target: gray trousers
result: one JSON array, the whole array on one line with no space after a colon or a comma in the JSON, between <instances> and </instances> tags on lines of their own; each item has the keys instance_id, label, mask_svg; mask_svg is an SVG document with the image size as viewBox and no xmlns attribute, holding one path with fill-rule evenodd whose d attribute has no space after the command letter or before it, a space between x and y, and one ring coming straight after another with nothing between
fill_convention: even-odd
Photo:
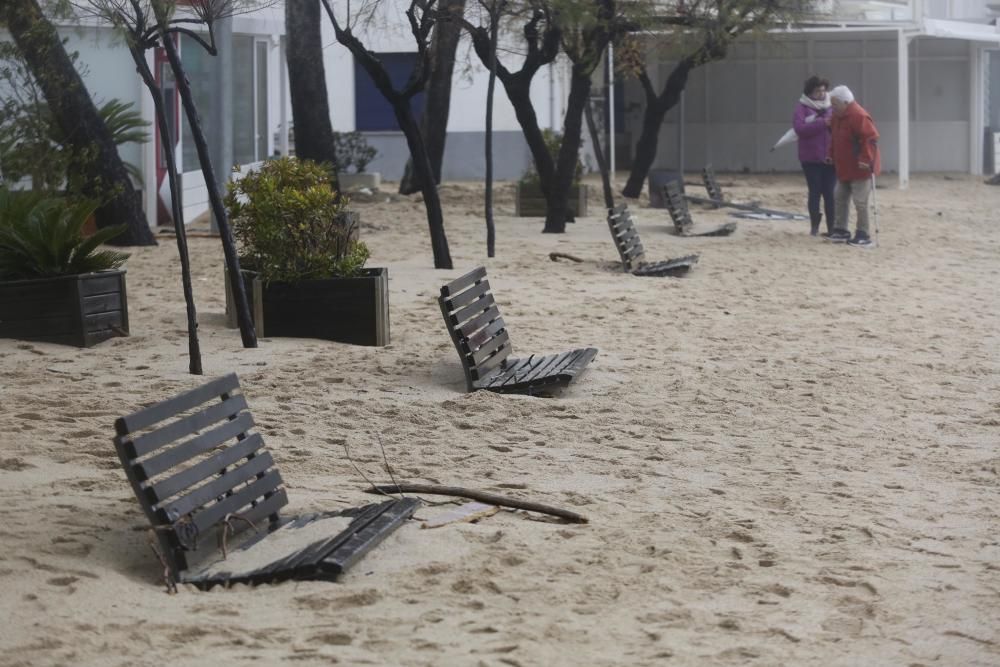
<instances>
[{"instance_id":1,"label":"gray trousers","mask_svg":"<svg viewBox=\"0 0 1000 667\"><path fill-rule=\"evenodd\" d=\"M869 200L871 192L871 179L864 180L844 181L838 180L835 190L835 210L836 216L835 229L849 231L848 221L850 204L852 200L857 214L857 231L869 235Z\"/></svg>"}]
</instances>

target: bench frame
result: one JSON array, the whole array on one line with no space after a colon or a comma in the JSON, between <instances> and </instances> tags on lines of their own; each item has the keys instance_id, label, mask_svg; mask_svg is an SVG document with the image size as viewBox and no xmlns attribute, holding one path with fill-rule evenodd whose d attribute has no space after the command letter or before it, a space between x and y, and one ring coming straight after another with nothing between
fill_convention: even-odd
<instances>
[{"instance_id":1,"label":"bench frame","mask_svg":"<svg viewBox=\"0 0 1000 667\"><path fill-rule=\"evenodd\" d=\"M667 208L673 222L677 235L686 237L703 236L727 236L733 233L737 228L737 223L729 222L710 230L698 232L692 231L694 224L682 187L677 181L671 181L663 185L663 193Z\"/></svg>"},{"instance_id":2,"label":"bench frame","mask_svg":"<svg viewBox=\"0 0 1000 667\"><path fill-rule=\"evenodd\" d=\"M204 590L218 584L275 582L287 579L333 579L406 520L420 503L413 498L340 511L287 518L278 513L288 501L281 476L260 434L251 432L254 422L235 374L230 374L116 420L114 445L127 477L152 528L167 570L168 584L191 583ZM258 570L205 575L190 567L189 555L218 534L224 541L252 528L255 532L234 550L250 549L280 527L296 528L333 515L353 517L349 529Z\"/></svg>"},{"instance_id":3,"label":"bench frame","mask_svg":"<svg viewBox=\"0 0 1000 667\"><path fill-rule=\"evenodd\" d=\"M541 394L565 387L577 379L597 354L597 348L581 348L558 354L542 356L534 355L519 359L510 356L513 350L508 331L494 299L484 267L477 268L442 287L438 302L450 336L459 355L469 392L482 389L502 393Z\"/></svg>"},{"instance_id":4,"label":"bench frame","mask_svg":"<svg viewBox=\"0 0 1000 667\"><path fill-rule=\"evenodd\" d=\"M624 272L643 277L679 276L690 270L699 259L698 255L690 255L660 262L650 263L645 261L645 252L629 210L626 204L620 204L609 210L607 222L616 248L618 250Z\"/></svg>"}]
</instances>

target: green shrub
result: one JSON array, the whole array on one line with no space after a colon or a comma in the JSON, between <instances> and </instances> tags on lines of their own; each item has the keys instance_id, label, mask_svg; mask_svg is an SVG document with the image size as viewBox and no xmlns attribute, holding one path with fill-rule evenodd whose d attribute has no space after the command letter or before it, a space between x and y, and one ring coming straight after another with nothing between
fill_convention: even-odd
<instances>
[{"instance_id":1,"label":"green shrub","mask_svg":"<svg viewBox=\"0 0 1000 667\"><path fill-rule=\"evenodd\" d=\"M326 168L311 162L284 157L264 162L259 170L248 174L238 181L231 181L225 201L242 257L246 259L246 268L256 270L265 282L289 282L336 277L353 277L360 273L369 255L368 247L355 239L356 222L346 209L348 200L332 189L329 175Z\"/></svg>"},{"instance_id":2,"label":"green shrub","mask_svg":"<svg viewBox=\"0 0 1000 667\"><path fill-rule=\"evenodd\" d=\"M77 201L31 192L12 192L0 187L0 279L9 280L38 278L80 274L117 268L129 257L126 253L108 250L97 250L99 246L124 231L125 225L100 230L88 239L83 237L82 230L88 218L97 207L93 201Z\"/></svg>"},{"instance_id":3,"label":"green shrub","mask_svg":"<svg viewBox=\"0 0 1000 667\"><path fill-rule=\"evenodd\" d=\"M334 132L334 149L337 163L334 168L341 173L347 173L348 169L353 166L355 173L362 173L377 154L376 149L370 146L360 132L355 131L346 133Z\"/></svg>"}]
</instances>

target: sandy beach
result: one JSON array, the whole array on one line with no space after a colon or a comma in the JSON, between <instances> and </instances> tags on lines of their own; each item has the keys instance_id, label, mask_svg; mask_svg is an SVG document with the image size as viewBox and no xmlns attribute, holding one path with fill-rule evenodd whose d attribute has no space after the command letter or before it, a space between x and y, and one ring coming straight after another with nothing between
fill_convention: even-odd
<instances>
[{"instance_id":1,"label":"sandy beach","mask_svg":"<svg viewBox=\"0 0 1000 667\"><path fill-rule=\"evenodd\" d=\"M524 512L502 511L481 521L426 530L412 520L335 583L307 582L166 594L141 513L111 444L114 418L205 381L187 373L186 325L176 245L166 236L156 248L133 249L127 268L130 335L87 349L0 339L0 592L0 665L485 665L899 665L1000 666L1000 191L971 176L916 175L906 192L889 175L877 193L881 247L869 252L810 238L807 222L745 222L728 238L677 238L664 210L637 208L639 230L651 261L700 252L700 264L685 278L640 278L621 273L593 182L590 214L559 235L542 235L540 218L513 218L513 184L498 192L497 258L486 259L480 185L446 183L441 189L455 270L433 270L424 206L414 197L356 203L373 266L389 267L392 345L380 349L315 340L264 338L257 349L242 349L238 331L225 327L221 244L210 237L190 239L205 377L235 371L288 488L291 515L371 502L356 464L370 479L385 480L378 436L399 479L476 488L565 507L589 516L588 525L570 525ZM601 351L581 380L555 399L466 393L462 372L435 300L440 286L479 264L486 266L517 355L595 346ZM800 175L724 175L729 197L802 212L806 186ZM708 227L730 220L727 213L693 208L695 221ZM452 504L419 509L421 520L455 509ZM553 250L576 255L584 262L549 261Z\"/></svg>"}]
</instances>

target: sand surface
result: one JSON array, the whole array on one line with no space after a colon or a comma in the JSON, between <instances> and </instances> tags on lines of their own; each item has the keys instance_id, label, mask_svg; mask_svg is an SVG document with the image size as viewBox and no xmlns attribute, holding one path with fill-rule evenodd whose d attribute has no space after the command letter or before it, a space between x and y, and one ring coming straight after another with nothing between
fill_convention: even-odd
<instances>
[{"instance_id":1,"label":"sand surface","mask_svg":"<svg viewBox=\"0 0 1000 667\"><path fill-rule=\"evenodd\" d=\"M167 595L134 498L112 447L113 418L202 382L187 373L185 320L176 247L166 238L158 248L136 249L127 265L131 334L86 350L0 339L0 665L186 665L275 664L330 665L999 665L1000 644L1000 190L974 178L923 175L906 191L878 189L881 249L869 252L810 239L806 222L743 222L732 238L671 237L665 211L639 209L637 221L651 261L699 251L702 260L686 279L635 278L615 270L616 254L601 216L582 218L564 235L542 235L540 219L514 219L511 184L499 191L496 259L486 260L479 187L449 184L442 187L455 270L433 270L423 206L414 198L358 204L374 266L390 267L392 345L378 349L299 339L262 339L258 349L242 350L238 332L224 328L221 245L213 239L191 239L206 375L238 371L255 419L287 482L290 514L336 509L371 501L343 446L371 479L385 480L376 433L401 480L479 488L565 507L590 516L590 525L565 525L515 511L426 531L418 524L455 506L426 507L337 583L304 582ZM440 285L485 262L518 355L595 345L601 351L589 371L566 393L554 399L464 393L463 375L434 298ZM801 176L720 176L728 195L794 211L805 208ZM709 227L728 220L726 213L694 210L695 220ZM582 264L549 261L551 250L580 256Z\"/></svg>"}]
</instances>

